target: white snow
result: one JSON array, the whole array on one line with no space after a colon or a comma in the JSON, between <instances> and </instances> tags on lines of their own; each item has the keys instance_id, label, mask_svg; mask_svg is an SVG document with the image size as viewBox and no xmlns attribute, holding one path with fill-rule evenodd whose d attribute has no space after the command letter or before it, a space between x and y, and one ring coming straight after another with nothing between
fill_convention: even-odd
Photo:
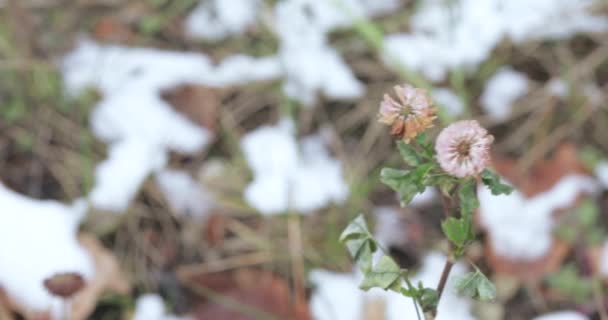
<instances>
[{"instance_id":1,"label":"white snow","mask_svg":"<svg viewBox=\"0 0 608 320\"><path fill-rule=\"evenodd\" d=\"M608 188L608 162L606 161L600 161L596 166L594 170L594 173L599 182L602 186L604 188Z\"/></svg>"},{"instance_id":2,"label":"white snow","mask_svg":"<svg viewBox=\"0 0 608 320\"><path fill-rule=\"evenodd\" d=\"M599 263L599 269L601 274L608 277L608 241L605 241L602 250Z\"/></svg>"},{"instance_id":3,"label":"white snow","mask_svg":"<svg viewBox=\"0 0 608 320\"><path fill-rule=\"evenodd\" d=\"M532 320L587 320L589 319L585 316L577 312L573 311L559 311L561 312L557 312L544 315L535 318Z\"/></svg>"},{"instance_id":4,"label":"white snow","mask_svg":"<svg viewBox=\"0 0 608 320\"><path fill-rule=\"evenodd\" d=\"M399 0L372 1L368 0L335 0L329 1L307 0L285 0L277 3L269 20L275 23L272 26L279 40L278 57L281 63L284 80L283 89L285 94L307 106L314 103L319 92L332 99L354 99L363 95L364 87L357 79L336 50L329 45L327 35L333 29L352 25L355 19L389 12L399 6ZM210 1L202 1L189 17L186 23L187 31L192 35L207 39L218 39L243 32L256 21L261 4L259 0L214 0Z\"/></svg>"},{"instance_id":5,"label":"white snow","mask_svg":"<svg viewBox=\"0 0 608 320\"><path fill-rule=\"evenodd\" d=\"M153 49L137 49L118 46L104 46L88 40L82 40L74 51L65 57L62 65L65 85L70 93L75 94L88 87L97 87L104 96L91 114L91 124L94 134L109 145L109 157L98 166L95 174L96 181L91 194L91 202L95 207L116 212L123 212L137 193L140 186L149 175L165 166L168 153L172 151L185 154L197 153L209 143L212 137L209 131L195 124L177 112L159 96L161 91L186 83L203 84L211 86L222 86L245 83L250 81L274 79L279 76L280 70L278 60L272 57L257 59L240 55L229 57L216 66L212 65L209 59L201 54L172 52Z\"/></svg>"},{"instance_id":6,"label":"white snow","mask_svg":"<svg viewBox=\"0 0 608 320\"><path fill-rule=\"evenodd\" d=\"M9 189L0 183L0 258L0 285L8 294L14 300L28 309L41 312L50 309L57 319L61 314L62 301L51 296L43 286L43 281L54 274L64 272L78 272L87 279L94 275L94 265L92 259L85 249L77 242L78 225L86 211L86 201L79 200L68 206L58 202L49 200L45 201L32 199L19 194Z\"/></svg>"},{"instance_id":7,"label":"white snow","mask_svg":"<svg viewBox=\"0 0 608 320\"><path fill-rule=\"evenodd\" d=\"M553 78L547 82L546 86L545 87L547 91L551 94L556 97L563 98L567 96L568 94L568 89L569 91L568 85L565 81L559 78Z\"/></svg>"},{"instance_id":8,"label":"white snow","mask_svg":"<svg viewBox=\"0 0 608 320\"><path fill-rule=\"evenodd\" d=\"M435 101L444 108L447 113L452 116L458 116L462 114L464 110L464 107L462 101L458 95L454 93L451 89L445 88L435 88L432 92L432 96Z\"/></svg>"},{"instance_id":9,"label":"white snow","mask_svg":"<svg viewBox=\"0 0 608 320\"><path fill-rule=\"evenodd\" d=\"M406 245L408 239L407 230L404 226L403 215L401 211L394 207L378 207L373 210L376 223L374 233L374 238L378 241L380 245L386 248L392 245Z\"/></svg>"},{"instance_id":10,"label":"white snow","mask_svg":"<svg viewBox=\"0 0 608 320\"><path fill-rule=\"evenodd\" d=\"M254 179L247 187L245 191L245 199L248 204L264 214L276 214L283 213L291 209L301 213L307 213L313 211L333 202L340 203L345 199L348 193L348 188L344 180L340 163L330 157L320 136L310 136L296 142L292 120L283 119L277 126L263 126L249 133L242 138L241 145L246 159L254 175Z\"/></svg>"},{"instance_id":11,"label":"white snow","mask_svg":"<svg viewBox=\"0 0 608 320\"><path fill-rule=\"evenodd\" d=\"M336 273L323 270L313 270L310 274L310 281L316 286L310 304L311 311L314 319L319 320L355 320L360 319L366 302L375 299L382 299L385 303L385 312L386 320L416 319L416 314L412 300L394 292L388 292L378 289L373 289L368 292L362 291L358 288L362 275L354 273ZM458 263L453 268L438 307L438 313L437 320L470 320L475 319L471 313L471 302L467 299L457 296L452 281L454 276L462 274L466 271L465 267ZM427 287L436 288L445 262L445 256L434 251L424 258L421 270L411 279L415 285L419 280Z\"/></svg>"},{"instance_id":12,"label":"white snow","mask_svg":"<svg viewBox=\"0 0 608 320\"><path fill-rule=\"evenodd\" d=\"M447 1L439 0L424 0L413 16L410 23L411 33L393 34L386 36L384 43L386 48L385 61L390 66L405 66L412 70L420 73L433 81L441 81L449 70L461 68L472 69L488 58L492 50L503 38L507 37L518 43L532 39L547 38L565 38L579 32L596 32L608 30L608 22L605 17L592 15L586 10L594 0L536 0L532 2L525 0L488 0L484 1L472 0Z\"/></svg>"},{"instance_id":13,"label":"white snow","mask_svg":"<svg viewBox=\"0 0 608 320\"><path fill-rule=\"evenodd\" d=\"M481 104L487 115L492 119L496 121L505 121L509 116L514 102L519 98L525 95L528 91L528 78L523 74L514 70L509 67L503 67L496 72L487 82L481 97Z\"/></svg>"},{"instance_id":14,"label":"white snow","mask_svg":"<svg viewBox=\"0 0 608 320\"><path fill-rule=\"evenodd\" d=\"M204 218L206 214L213 206L213 201L209 192L200 183L196 181L185 171L169 169L165 169L157 173L156 177L156 181L173 210L178 214L191 216L199 219Z\"/></svg>"},{"instance_id":15,"label":"white snow","mask_svg":"<svg viewBox=\"0 0 608 320\"><path fill-rule=\"evenodd\" d=\"M311 105L316 99L317 91L321 91L326 95L333 98L358 98L364 93L364 87L354 76L350 69L335 50L328 45L327 34L329 28L344 21L334 15L336 10L329 2L300 0L289 0L278 3L275 8L276 22L276 29L280 42L279 55L285 74L285 80L283 88L286 95L301 102L306 105Z\"/></svg>"},{"instance_id":16,"label":"white snow","mask_svg":"<svg viewBox=\"0 0 608 320\"><path fill-rule=\"evenodd\" d=\"M578 175L569 175L564 177L550 189L531 198L525 198L523 194L516 190L510 195L493 196L488 188L481 185L478 190L478 195L480 203L480 221L487 228L488 234L492 241L493 249L502 256L524 261L537 259L545 255L553 244L552 231L554 224L552 214L555 210L570 207L581 193L594 194L597 190L597 184L592 178Z\"/></svg>"},{"instance_id":17,"label":"white snow","mask_svg":"<svg viewBox=\"0 0 608 320\"><path fill-rule=\"evenodd\" d=\"M219 40L232 35L243 33L247 28L255 23L257 17L260 0L206 0L200 2L198 6L192 11L185 21L186 32L191 36L210 40Z\"/></svg>"},{"instance_id":18,"label":"white snow","mask_svg":"<svg viewBox=\"0 0 608 320\"><path fill-rule=\"evenodd\" d=\"M132 320L185 320L190 319L187 317L180 317L173 315L167 313L163 299L159 295L155 294L145 294L137 298L135 310Z\"/></svg>"}]
</instances>

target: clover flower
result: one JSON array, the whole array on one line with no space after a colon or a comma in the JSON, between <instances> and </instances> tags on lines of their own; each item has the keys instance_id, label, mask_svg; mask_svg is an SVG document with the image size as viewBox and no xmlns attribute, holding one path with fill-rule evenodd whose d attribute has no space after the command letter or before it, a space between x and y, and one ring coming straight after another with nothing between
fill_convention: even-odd
<instances>
[{"instance_id":1,"label":"clover flower","mask_svg":"<svg viewBox=\"0 0 608 320\"><path fill-rule=\"evenodd\" d=\"M488 134L487 130L481 127L477 121L473 120L466 120L456 122L443 129L437 138L435 147L438 161L442 169L452 176L461 178L478 176L490 163L491 159L490 154L490 146L494 139L492 135Z\"/></svg>"},{"instance_id":2,"label":"clover flower","mask_svg":"<svg viewBox=\"0 0 608 320\"><path fill-rule=\"evenodd\" d=\"M396 101L386 93L380 105L378 119L379 122L392 126L391 130L391 134L402 139L407 143L414 138L420 133L433 126L433 121L436 117L436 108L433 107L432 101L426 91L407 84L400 86L395 86L395 91L397 95L398 101Z\"/></svg>"}]
</instances>

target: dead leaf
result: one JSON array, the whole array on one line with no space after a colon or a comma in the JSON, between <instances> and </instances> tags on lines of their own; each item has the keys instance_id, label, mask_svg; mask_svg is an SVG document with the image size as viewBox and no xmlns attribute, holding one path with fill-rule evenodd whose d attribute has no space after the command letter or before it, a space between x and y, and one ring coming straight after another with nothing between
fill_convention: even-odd
<instances>
[{"instance_id":1,"label":"dead leaf","mask_svg":"<svg viewBox=\"0 0 608 320\"><path fill-rule=\"evenodd\" d=\"M523 193L526 197L531 197L549 189L558 182L564 176L570 174L583 174L587 173L585 168L578 156L578 152L575 146L569 143L564 143L558 147L551 159L547 159L539 162L527 171L523 171L518 167L519 159L500 157L493 157L493 165L498 173L507 179L516 186L519 191Z\"/></svg>"},{"instance_id":2,"label":"dead leaf","mask_svg":"<svg viewBox=\"0 0 608 320\"><path fill-rule=\"evenodd\" d=\"M128 294L131 289L129 280L121 270L118 261L111 251L105 248L94 236L87 234L81 234L79 237L79 242L89 253L93 258L96 272L94 277L86 284L85 288L74 297L72 305L72 320L86 319L94 310L100 296L107 291L114 292L120 294Z\"/></svg>"},{"instance_id":3,"label":"dead leaf","mask_svg":"<svg viewBox=\"0 0 608 320\"><path fill-rule=\"evenodd\" d=\"M249 310L255 310L281 319L304 320L311 319L306 301L290 301L290 289L286 280L270 272L253 269L237 269L239 270L183 277L178 274L182 283L190 288L196 293L198 289L210 290L219 296L232 302L245 307L247 310L242 310L222 304L212 298L203 299L194 313L195 319L220 319L243 320L256 319L251 314L247 314Z\"/></svg>"},{"instance_id":4,"label":"dead leaf","mask_svg":"<svg viewBox=\"0 0 608 320\"><path fill-rule=\"evenodd\" d=\"M536 283L540 281L544 275L557 271L568 254L570 250L570 245L565 242L555 238L553 244L545 256L532 261L527 261L515 260L500 256L494 250L489 236L486 240L486 256L491 267L498 274L512 276L522 281Z\"/></svg>"},{"instance_id":5,"label":"dead leaf","mask_svg":"<svg viewBox=\"0 0 608 320\"><path fill-rule=\"evenodd\" d=\"M161 97L171 104L176 111L181 113L194 122L214 132L217 130L217 116L220 103L220 98L219 89L209 87L201 85L186 84L163 92Z\"/></svg>"},{"instance_id":6,"label":"dead leaf","mask_svg":"<svg viewBox=\"0 0 608 320\"><path fill-rule=\"evenodd\" d=\"M133 38L134 34L127 24L117 18L113 16L106 16L101 18L95 23L93 32L93 36L98 40L104 42L116 42L118 43L123 42L127 42Z\"/></svg>"},{"instance_id":7,"label":"dead leaf","mask_svg":"<svg viewBox=\"0 0 608 320\"><path fill-rule=\"evenodd\" d=\"M88 280L84 288L73 297L71 305L72 309L71 314L71 320L84 320L93 312L101 295L108 291L120 294L128 294L131 288L128 279L121 271L118 261L111 251L107 250L94 236L87 234L80 234L78 237L79 242L91 256L93 260L95 268L95 274L93 278ZM18 304L11 301L10 298L4 299L0 299L13 310L30 320L49 320L50 316L48 312L33 312Z\"/></svg>"},{"instance_id":8,"label":"dead leaf","mask_svg":"<svg viewBox=\"0 0 608 320\"><path fill-rule=\"evenodd\" d=\"M493 163L496 170L499 174L507 179L521 192L527 197L532 197L551 188L565 176L571 174L586 174L585 169L578 157L578 153L575 146L571 144L562 144L556 151L553 157L542 161L534 165L530 170L523 172L518 167L518 160L505 158L495 157ZM486 256L491 267L496 273L515 277L523 281L538 282L547 274L558 270L570 251L572 245L555 237L552 246L545 256L532 261L517 260L501 256L493 250L493 246L491 242L491 237L486 237L485 246ZM567 212L567 207L552 213L557 218ZM574 207L581 200L580 196L571 206Z\"/></svg>"}]
</instances>

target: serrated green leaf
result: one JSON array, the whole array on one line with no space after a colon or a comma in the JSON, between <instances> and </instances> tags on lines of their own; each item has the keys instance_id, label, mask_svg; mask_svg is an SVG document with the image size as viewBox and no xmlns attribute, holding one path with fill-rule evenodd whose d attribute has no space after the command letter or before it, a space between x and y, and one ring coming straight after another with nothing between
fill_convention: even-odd
<instances>
[{"instance_id":1,"label":"serrated green leaf","mask_svg":"<svg viewBox=\"0 0 608 320\"><path fill-rule=\"evenodd\" d=\"M415 195L424 191L426 187L425 183L429 172L434 168L435 164L433 163L426 163L417 166L414 170L408 171L389 168L385 168L381 170L380 179L382 182L394 190L398 192L402 206L409 204Z\"/></svg>"},{"instance_id":2,"label":"serrated green leaf","mask_svg":"<svg viewBox=\"0 0 608 320\"><path fill-rule=\"evenodd\" d=\"M460 185L458 192L461 213L462 217L470 217L474 210L479 207L479 202L477 198L476 187L476 181L473 179L469 179Z\"/></svg>"},{"instance_id":3,"label":"serrated green leaf","mask_svg":"<svg viewBox=\"0 0 608 320\"><path fill-rule=\"evenodd\" d=\"M496 299L496 288L491 282L479 269L474 272L469 272L463 275L457 276L454 279L454 285L457 292L460 295L483 301L490 301Z\"/></svg>"},{"instance_id":4,"label":"serrated green leaf","mask_svg":"<svg viewBox=\"0 0 608 320\"><path fill-rule=\"evenodd\" d=\"M402 184L405 183L408 178L410 171L406 170L402 170L390 168L383 168L380 173L380 178L381 182L385 184L395 191L398 192Z\"/></svg>"},{"instance_id":5,"label":"serrated green leaf","mask_svg":"<svg viewBox=\"0 0 608 320\"><path fill-rule=\"evenodd\" d=\"M342 233L339 240L344 243L347 239L352 238L358 239L359 238L367 238L371 237L371 233L370 233L366 222L363 214L359 214L355 219L350 222Z\"/></svg>"},{"instance_id":6,"label":"serrated green leaf","mask_svg":"<svg viewBox=\"0 0 608 320\"><path fill-rule=\"evenodd\" d=\"M450 217L442 222L441 226L444 233L450 241L458 247L462 247L468 241L472 238L471 233L470 220L463 218L457 219L453 217Z\"/></svg>"},{"instance_id":7,"label":"serrated green leaf","mask_svg":"<svg viewBox=\"0 0 608 320\"><path fill-rule=\"evenodd\" d=\"M363 215L360 215L349 224L342 233L339 240L344 244L360 270L365 273L370 271L372 266L372 255L377 249L377 245L368 228Z\"/></svg>"},{"instance_id":8,"label":"serrated green leaf","mask_svg":"<svg viewBox=\"0 0 608 320\"><path fill-rule=\"evenodd\" d=\"M364 274L364 278L360 285L361 289L366 291L372 288L377 287L386 290L391 290L399 292L401 288L401 270L394 260L388 256L384 255L379 260L375 266L368 272Z\"/></svg>"},{"instance_id":9,"label":"serrated green leaf","mask_svg":"<svg viewBox=\"0 0 608 320\"><path fill-rule=\"evenodd\" d=\"M411 145L407 144L404 141L400 140L397 142L397 146L400 154L405 163L411 166L416 166L420 164L421 160L415 148Z\"/></svg>"},{"instance_id":10,"label":"serrated green leaf","mask_svg":"<svg viewBox=\"0 0 608 320\"><path fill-rule=\"evenodd\" d=\"M506 184L504 184L500 181L500 177L495 173L487 169L485 169L481 174L481 178L483 183L490 189L493 195L499 195L503 194L508 195L513 191L512 187Z\"/></svg>"},{"instance_id":11,"label":"serrated green leaf","mask_svg":"<svg viewBox=\"0 0 608 320\"><path fill-rule=\"evenodd\" d=\"M419 301L420 305L424 312L427 312L433 310L437 307L439 301L439 297L437 292L435 289L427 288L423 288L420 295Z\"/></svg>"}]
</instances>

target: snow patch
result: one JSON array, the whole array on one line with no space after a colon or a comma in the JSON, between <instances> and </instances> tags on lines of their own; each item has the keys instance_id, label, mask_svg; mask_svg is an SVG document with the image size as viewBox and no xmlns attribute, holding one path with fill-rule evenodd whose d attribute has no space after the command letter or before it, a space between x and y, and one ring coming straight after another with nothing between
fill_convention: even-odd
<instances>
[{"instance_id":1,"label":"snow patch","mask_svg":"<svg viewBox=\"0 0 608 320\"><path fill-rule=\"evenodd\" d=\"M432 91L432 96L435 101L451 116L458 116L462 114L464 110L464 106L460 97L456 94L450 89L446 88L437 88Z\"/></svg>"},{"instance_id":2,"label":"snow patch","mask_svg":"<svg viewBox=\"0 0 608 320\"><path fill-rule=\"evenodd\" d=\"M595 166L594 173L602 187L607 188L608 188L608 162L606 161L601 161Z\"/></svg>"},{"instance_id":3,"label":"snow patch","mask_svg":"<svg viewBox=\"0 0 608 320\"><path fill-rule=\"evenodd\" d=\"M63 305L61 300L50 295L43 285L43 281L54 274L64 272L78 272L87 279L93 276L95 269L92 259L85 249L78 243L77 236L78 226L87 209L85 201L79 200L69 206L56 201L48 200L44 201L32 199L12 191L0 183L0 230L0 285L12 299L29 310L43 312L50 309L57 319L61 314Z\"/></svg>"},{"instance_id":4,"label":"snow patch","mask_svg":"<svg viewBox=\"0 0 608 320\"><path fill-rule=\"evenodd\" d=\"M163 299L159 295L155 294L144 294L137 299L136 304L135 311L132 320L186 320L190 318L184 317L180 317L173 315L167 313Z\"/></svg>"},{"instance_id":5,"label":"snow patch","mask_svg":"<svg viewBox=\"0 0 608 320\"><path fill-rule=\"evenodd\" d=\"M503 121L507 119L511 113L512 106L517 99L525 95L528 91L528 80L525 75L508 67L503 67L494 74L488 81L481 97L481 105L489 117L496 121Z\"/></svg>"},{"instance_id":6,"label":"snow patch","mask_svg":"<svg viewBox=\"0 0 608 320\"><path fill-rule=\"evenodd\" d=\"M605 276L608 276L608 241L606 241L603 246L599 263L599 269L601 274Z\"/></svg>"},{"instance_id":7,"label":"snow patch","mask_svg":"<svg viewBox=\"0 0 608 320\"><path fill-rule=\"evenodd\" d=\"M544 315L535 318L532 320L588 320L588 318L582 314L572 311L560 311L562 312L557 312Z\"/></svg>"},{"instance_id":8,"label":"snow patch","mask_svg":"<svg viewBox=\"0 0 608 320\"><path fill-rule=\"evenodd\" d=\"M195 218L203 218L213 205L213 201L210 194L200 183L196 181L186 172L179 170L166 169L157 173L156 177L156 181L170 205L176 213L183 215L191 216Z\"/></svg>"},{"instance_id":9,"label":"snow patch","mask_svg":"<svg viewBox=\"0 0 608 320\"><path fill-rule=\"evenodd\" d=\"M344 180L340 163L331 157L325 147L323 139L319 136L310 136L303 139L298 143L295 138L293 123L287 119L283 119L277 126L262 126L242 138L241 144L245 157L254 174L254 179L247 187L245 191L245 199L248 204L264 214L276 214L283 213L290 209L303 213L311 212L333 202L340 203L345 199L348 193L348 188Z\"/></svg>"},{"instance_id":10,"label":"snow patch","mask_svg":"<svg viewBox=\"0 0 608 320\"><path fill-rule=\"evenodd\" d=\"M116 212L123 212L137 193L140 186L150 174L165 167L169 151L192 155L199 152L209 143L212 137L211 133L175 111L160 95L160 91L186 83L202 84L217 87L276 78L280 75L279 61L274 57L256 59L241 55L229 57L217 66L212 65L209 59L201 54L172 52L153 49L130 48L110 45L104 46L88 40L82 40L74 51L65 57L62 64L64 80L69 93L75 94L89 87L97 87L103 95L103 100L99 102L91 116L91 124L94 134L109 145L109 157L98 166L95 173L96 181L91 194L91 201L95 207Z\"/></svg>"},{"instance_id":11,"label":"snow patch","mask_svg":"<svg viewBox=\"0 0 608 320\"><path fill-rule=\"evenodd\" d=\"M191 36L209 40L219 40L232 35L243 33L247 28L255 23L257 17L260 0L207 0L201 1L198 5L185 20L185 24L186 32Z\"/></svg>"},{"instance_id":12,"label":"snow patch","mask_svg":"<svg viewBox=\"0 0 608 320\"><path fill-rule=\"evenodd\" d=\"M484 1L470 0L451 1L437 0L420 1L420 6L411 19L411 33L394 34L386 36L384 42L386 50L385 60L388 65L396 67L403 66L422 74L433 81L440 81L446 77L447 71L460 68L472 69L488 58L492 50L503 38L508 37L518 44L531 39L550 38L566 38L580 32L598 32L608 30L608 21L602 16L593 16L587 10L594 0L573 1L569 0L537 0L532 3L526 0L488 0Z\"/></svg>"},{"instance_id":13,"label":"snow patch","mask_svg":"<svg viewBox=\"0 0 608 320\"><path fill-rule=\"evenodd\" d=\"M368 292L364 292L358 288L362 275L357 273L336 273L323 270L313 270L310 274L310 281L316 286L310 304L312 314L315 320L347 320L360 319L366 303L372 300L380 299L385 302L385 312L386 320L416 319L416 313L412 300L394 292L389 292L378 289L373 289ZM464 274L467 269L458 262L453 268L438 307L438 313L437 320L471 320L475 319L471 312L471 302L467 299L458 296L453 286L453 276ZM421 280L425 287L436 287L438 283L446 259L443 254L432 252L424 258L421 270L411 279L414 284Z\"/></svg>"},{"instance_id":14,"label":"snow patch","mask_svg":"<svg viewBox=\"0 0 608 320\"><path fill-rule=\"evenodd\" d=\"M558 78L554 78L550 80L549 80L546 85L545 87L547 91L551 94L556 97L563 98L567 96L569 91L568 84L563 80Z\"/></svg>"},{"instance_id":15,"label":"snow patch","mask_svg":"<svg viewBox=\"0 0 608 320\"><path fill-rule=\"evenodd\" d=\"M509 195L494 196L488 188L484 186L478 187L478 195L480 203L480 215L481 223L487 228L494 250L502 256L522 260L533 260L544 256L550 248L553 242L552 231L554 224L552 214L555 210L572 205L580 193L594 194L597 190L597 185L592 178L578 175L569 175L564 177L550 189L531 198L525 198L521 192L515 190Z\"/></svg>"}]
</instances>

